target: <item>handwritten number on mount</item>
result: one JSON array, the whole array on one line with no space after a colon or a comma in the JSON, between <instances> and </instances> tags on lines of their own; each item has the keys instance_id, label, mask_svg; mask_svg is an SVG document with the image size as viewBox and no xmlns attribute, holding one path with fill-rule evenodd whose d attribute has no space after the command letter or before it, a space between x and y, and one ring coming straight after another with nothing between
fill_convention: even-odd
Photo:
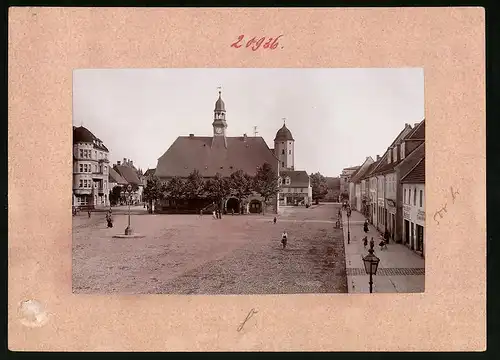
<instances>
[{"instance_id":1,"label":"handwritten number on mount","mask_svg":"<svg viewBox=\"0 0 500 360\"><path fill-rule=\"evenodd\" d=\"M229 46L238 49L245 45L245 49L246 48L250 48L253 52L260 48L273 50L277 48L279 44L278 39L284 35L280 35L275 38L269 37L271 38L262 37L258 39L254 37L247 41L246 44L244 42L245 35L240 35L235 42L234 42ZM266 41L267 38L267 43Z\"/></svg>"},{"instance_id":2,"label":"handwritten number on mount","mask_svg":"<svg viewBox=\"0 0 500 360\"><path fill-rule=\"evenodd\" d=\"M239 48L243 45L237 45L243 40L244 36L245 35L240 35L238 38L238 40L232 44L231 43L231 47L238 48Z\"/></svg>"}]
</instances>

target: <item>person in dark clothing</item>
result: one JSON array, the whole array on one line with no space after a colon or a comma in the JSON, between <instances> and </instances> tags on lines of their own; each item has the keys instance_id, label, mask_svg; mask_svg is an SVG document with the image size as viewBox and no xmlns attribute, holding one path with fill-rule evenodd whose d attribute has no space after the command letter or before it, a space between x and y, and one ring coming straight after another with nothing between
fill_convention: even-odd
<instances>
[{"instance_id":1,"label":"person in dark clothing","mask_svg":"<svg viewBox=\"0 0 500 360\"><path fill-rule=\"evenodd\" d=\"M385 243L388 243L390 238L390 234L387 228L384 233L384 237Z\"/></svg>"},{"instance_id":2,"label":"person in dark clothing","mask_svg":"<svg viewBox=\"0 0 500 360\"><path fill-rule=\"evenodd\" d=\"M112 228L113 226L112 214L111 209L107 212L106 216L107 226L108 228Z\"/></svg>"},{"instance_id":3,"label":"person in dark clothing","mask_svg":"<svg viewBox=\"0 0 500 360\"><path fill-rule=\"evenodd\" d=\"M283 249L285 249L287 244L287 240L288 236L286 230L284 230L282 234L282 241L281 239Z\"/></svg>"},{"instance_id":4,"label":"person in dark clothing","mask_svg":"<svg viewBox=\"0 0 500 360\"><path fill-rule=\"evenodd\" d=\"M367 237L366 235L363 239L363 244L365 249L367 247L368 241Z\"/></svg>"},{"instance_id":5,"label":"person in dark clothing","mask_svg":"<svg viewBox=\"0 0 500 360\"><path fill-rule=\"evenodd\" d=\"M364 232L367 233L368 233L369 229L368 224L368 220L365 220L364 227Z\"/></svg>"},{"instance_id":6,"label":"person in dark clothing","mask_svg":"<svg viewBox=\"0 0 500 360\"><path fill-rule=\"evenodd\" d=\"M275 218L274 216L273 223L276 224L277 220L276 216Z\"/></svg>"},{"instance_id":7,"label":"person in dark clothing","mask_svg":"<svg viewBox=\"0 0 500 360\"><path fill-rule=\"evenodd\" d=\"M90 219L91 215L91 211L89 208L88 212L88 216Z\"/></svg>"}]
</instances>

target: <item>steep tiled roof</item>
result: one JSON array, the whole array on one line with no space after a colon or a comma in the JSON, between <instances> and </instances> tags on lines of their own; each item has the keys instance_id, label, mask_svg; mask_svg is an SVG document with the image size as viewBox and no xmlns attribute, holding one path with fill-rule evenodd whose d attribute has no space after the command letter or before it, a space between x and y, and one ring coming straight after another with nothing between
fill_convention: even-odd
<instances>
[{"instance_id":1,"label":"steep tiled roof","mask_svg":"<svg viewBox=\"0 0 500 360\"><path fill-rule=\"evenodd\" d=\"M288 170L286 171L280 171L280 177L283 179L287 177L290 177L291 181L291 185L285 185L285 182L281 183L283 187L308 187L309 185L309 177L306 171L292 171Z\"/></svg>"},{"instance_id":2,"label":"steep tiled roof","mask_svg":"<svg viewBox=\"0 0 500 360\"><path fill-rule=\"evenodd\" d=\"M132 167L125 165L116 165L112 168L117 172L126 180L128 184L135 184L137 185L141 183L141 182L137 175L136 170Z\"/></svg>"},{"instance_id":3,"label":"steep tiled roof","mask_svg":"<svg viewBox=\"0 0 500 360\"><path fill-rule=\"evenodd\" d=\"M278 164L278 160L271 151L262 137L227 137L225 143L222 137L200 137L190 136L186 137L178 137L170 147L158 160L155 175L161 178L177 176L186 177L196 168L203 177L213 177L217 172L224 176L228 176L233 172L240 169L252 176L255 175L257 168L261 166L266 162L277 169Z\"/></svg>"},{"instance_id":4,"label":"steep tiled roof","mask_svg":"<svg viewBox=\"0 0 500 360\"><path fill-rule=\"evenodd\" d=\"M393 147L397 142L403 138L403 133L409 128L411 129L411 126L407 124L400 133L396 136L394 140L391 144L390 147ZM405 135L408 136L408 135L409 134ZM411 132L411 130L409 131Z\"/></svg>"},{"instance_id":5,"label":"steep tiled roof","mask_svg":"<svg viewBox=\"0 0 500 360\"><path fill-rule=\"evenodd\" d=\"M375 168L380 164L380 160L378 160L371 164L370 165L364 173L360 178L360 180L366 179L370 177Z\"/></svg>"},{"instance_id":6,"label":"steep tiled roof","mask_svg":"<svg viewBox=\"0 0 500 360\"><path fill-rule=\"evenodd\" d=\"M425 183L425 157L422 157L418 163L405 175L402 177L401 182L404 183L409 183L416 184Z\"/></svg>"},{"instance_id":7,"label":"steep tiled roof","mask_svg":"<svg viewBox=\"0 0 500 360\"><path fill-rule=\"evenodd\" d=\"M103 145L101 140L97 138L94 134L84 127L83 126L77 127L73 126L73 144L80 142L93 143L93 144L95 148L109 152L109 150Z\"/></svg>"},{"instance_id":8,"label":"steep tiled roof","mask_svg":"<svg viewBox=\"0 0 500 360\"><path fill-rule=\"evenodd\" d=\"M153 176L155 173L156 169L154 168L152 169L145 170L147 171L144 173L144 177L146 177Z\"/></svg>"},{"instance_id":9,"label":"steep tiled roof","mask_svg":"<svg viewBox=\"0 0 500 360\"><path fill-rule=\"evenodd\" d=\"M357 170L361 167L359 166L355 166L351 167L345 168L342 170Z\"/></svg>"},{"instance_id":10,"label":"steep tiled roof","mask_svg":"<svg viewBox=\"0 0 500 360\"><path fill-rule=\"evenodd\" d=\"M372 164L371 164L363 168L364 167L362 167L356 171L356 173L351 176L350 182L357 183L361 181L363 177L363 176L367 174ZM372 159L368 158L367 159L365 162L369 160L373 161Z\"/></svg>"},{"instance_id":11,"label":"steep tiled roof","mask_svg":"<svg viewBox=\"0 0 500 360\"><path fill-rule=\"evenodd\" d=\"M408 134L407 138L404 140L424 140L425 138L425 119L424 119L415 127L414 128L410 134Z\"/></svg>"},{"instance_id":12,"label":"steep tiled roof","mask_svg":"<svg viewBox=\"0 0 500 360\"><path fill-rule=\"evenodd\" d=\"M118 184L123 185L127 184L127 181L118 173L111 167L109 167L109 182Z\"/></svg>"}]
</instances>

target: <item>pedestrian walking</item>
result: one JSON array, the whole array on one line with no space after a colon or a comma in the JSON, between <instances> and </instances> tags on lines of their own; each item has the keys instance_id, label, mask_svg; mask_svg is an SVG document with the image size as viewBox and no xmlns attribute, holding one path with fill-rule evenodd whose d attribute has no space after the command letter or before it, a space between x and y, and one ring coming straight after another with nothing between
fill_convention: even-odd
<instances>
[{"instance_id":1,"label":"pedestrian walking","mask_svg":"<svg viewBox=\"0 0 500 360\"><path fill-rule=\"evenodd\" d=\"M369 232L368 221L366 218L364 225L364 232L367 233Z\"/></svg>"},{"instance_id":2,"label":"pedestrian walking","mask_svg":"<svg viewBox=\"0 0 500 360\"><path fill-rule=\"evenodd\" d=\"M231 211L232 216L234 216L234 212L235 214L234 209L235 208L232 208Z\"/></svg>"},{"instance_id":3,"label":"pedestrian walking","mask_svg":"<svg viewBox=\"0 0 500 360\"><path fill-rule=\"evenodd\" d=\"M200 209L199 216L201 219L203 215L203 209Z\"/></svg>"},{"instance_id":4,"label":"pedestrian walking","mask_svg":"<svg viewBox=\"0 0 500 360\"><path fill-rule=\"evenodd\" d=\"M216 210L213 210L213 219L217 219L216 212Z\"/></svg>"},{"instance_id":5,"label":"pedestrian walking","mask_svg":"<svg viewBox=\"0 0 500 360\"><path fill-rule=\"evenodd\" d=\"M386 243L388 243L390 238L390 234L387 228L384 233L384 239Z\"/></svg>"},{"instance_id":6,"label":"pedestrian walking","mask_svg":"<svg viewBox=\"0 0 500 360\"><path fill-rule=\"evenodd\" d=\"M277 220L276 216L275 218L274 216L273 223L276 224Z\"/></svg>"},{"instance_id":7,"label":"pedestrian walking","mask_svg":"<svg viewBox=\"0 0 500 360\"><path fill-rule=\"evenodd\" d=\"M371 237L370 244L370 248L373 249L374 245L374 241L373 237Z\"/></svg>"},{"instance_id":8,"label":"pedestrian walking","mask_svg":"<svg viewBox=\"0 0 500 360\"><path fill-rule=\"evenodd\" d=\"M380 243L379 244L379 245L381 249L381 251L385 249L387 249L387 245L385 241L384 240L383 238Z\"/></svg>"},{"instance_id":9,"label":"pedestrian walking","mask_svg":"<svg viewBox=\"0 0 500 360\"><path fill-rule=\"evenodd\" d=\"M282 241L281 239L283 249L285 249L286 248L288 236L286 230L284 230L282 234Z\"/></svg>"},{"instance_id":10,"label":"pedestrian walking","mask_svg":"<svg viewBox=\"0 0 500 360\"><path fill-rule=\"evenodd\" d=\"M368 243L368 239L366 235L363 239L363 244L365 249L366 248Z\"/></svg>"},{"instance_id":11,"label":"pedestrian walking","mask_svg":"<svg viewBox=\"0 0 500 360\"><path fill-rule=\"evenodd\" d=\"M88 213L88 218L92 217L91 216L91 211L89 208Z\"/></svg>"},{"instance_id":12,"label":"pedestrian walking","mask_svg":"<svg viewBox=\"0 0 500 360\"><path fill-rule=\"evenodd\" d=\"M107 226L108 228L112 228L113 226L113 222L111 209L107 212L106 216Z\"/></svg>"}]
</instances>

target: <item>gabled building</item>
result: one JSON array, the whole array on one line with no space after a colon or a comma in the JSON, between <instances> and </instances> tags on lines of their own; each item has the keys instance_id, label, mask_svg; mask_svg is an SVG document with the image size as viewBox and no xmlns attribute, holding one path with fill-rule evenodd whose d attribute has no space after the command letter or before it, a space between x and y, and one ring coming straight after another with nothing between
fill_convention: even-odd
<instances>
[{"instance_id":1,"label":"gabled building","mask_svg":"<svg viewBox=\"0 0 500 360\"><path fill-rule=\"evenodd\" d=\"M350 177L361 167L359 166L354 166L352 167L344 168L341 173L340 176L340 192L341 194L345 194L345 193L349 194L349 187Z\"/></svg>"},{"instance_id":2,"label":"gabled building","mask_svg":"<svg viewBox=\"0 0 500 360\"><path fill-rule=\"evenodd\" d=\"M142 194L144 185L140 177L140 173L138 169L134 165L133 161L127 158L123 158L123 162L119 161L113 166L113 170L117 173L126 181L127 185L132 185L134 189L132 196L132 203L135 204L142 202ZM125 185L123 190L127 189Z\"/></svg>"},{"instance_id":3,"label":"gabled building","mask_svg":"<svg viewBox=\"0 0 500 360\"><path fill-rule=\"evenodd\" d=\"M82 126L79 127L73 126L73 196L72 200L73 206L88 206L93 208L109 206L108 169L109 160L108 159L109 151L102 141L86 128Z\"/></svg>"},{"instance_id":4,"label":"gabled building","mask_svg":"<svg viewBox=\"0 0 500 360\"><path fill-rule=\"evenodd\" d=\"M284 206L291 205L310 205L312 202L312 189L309 176L306 171L286 170L281 170L279 179L280 191L279 197L280 205Z\"/></svg>"},{"instance_id":5,"label":"gabled building","mask_svg":"<svg viewBox=\"0 0 500 360\"><path fill-rule=\"evenodd\" d=\"M361 182L362 204L362 212L369 221L373 224L373 216L376 208L377 198L376 190L377 192L376 183L371 182L370 180L372 172L376 169L380 162L380 156L376 155L376 159L368 168L363 176L361 176Z\"/></svg>"}]
</instances>

